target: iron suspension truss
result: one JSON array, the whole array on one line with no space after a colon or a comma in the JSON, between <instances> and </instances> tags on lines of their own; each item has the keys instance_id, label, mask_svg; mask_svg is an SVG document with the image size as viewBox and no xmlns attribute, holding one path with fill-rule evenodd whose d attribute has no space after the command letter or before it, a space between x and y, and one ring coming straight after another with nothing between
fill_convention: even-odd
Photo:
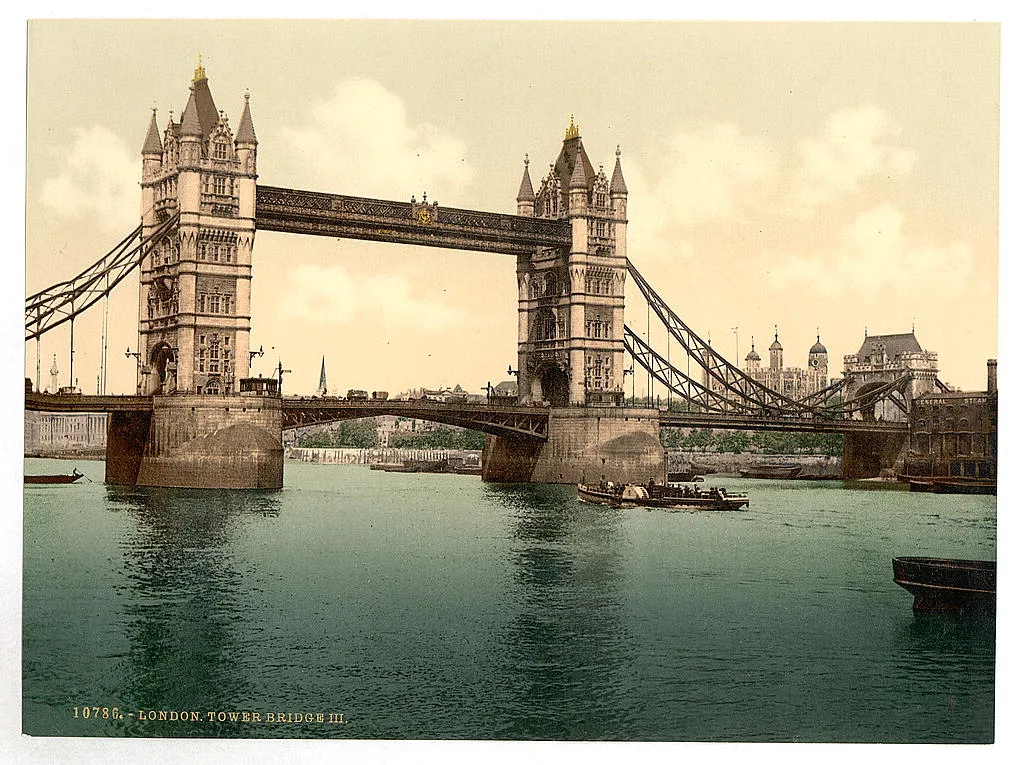
<instances>
[{"instance_id":1,"label":"iron suspension truss","mask_svg":"<svg viewBox=\"0 0 1024 765\"><path fill-rule=\"evenodd\" d=\"M714 380L726 391L726 395L739 401L744 409L774 414L791 414L810 411L815 407L811 404L792 399L760 383L729 362L707 342L689 328L647 282L631 262L627 259L627 268L648 304L655 312L658 318L691 358Z\"/></svg>"},{"instance_id":2,"label":"iron suspension truss","mask_svg":"<svg viewBox=\"0 0 1024 765\"><path fill-rule=\"evenodd\" d=\"M676 368L628 327L624 324L623 331L625 350L654 378L692 407L700 411L727 413L754 413L755 409L744 401L732 398L707 387Z\"/></svg>"},{"instance_id":3,"label":"iron suspension truss","mask_svg":"<svg viewBox=\"0 0 1024 765\"><path fill-rule=\"evenodd\" d=\"M787 417L798 416L851 417L855 412L868 410L883 400L889 400L904 413L909 413L904 394L913 377L908 374L859 396L830 404L829 399L841 392L851 382L844 378L799 400L788 398L757 381L733 365L689 328L653 289L628 259L628 270L647 302L668 330L700 368L719 384L722 390L716 390L696 381L675 367L628 328L624 326L624 344L627 351L652 376L684 400L704 411L737 413Z\"/></svg>"},{"instance_id":4,"label":"iron suspension truss","mask_svg":"<svg viewBox=\"0 0 1024 765\"><path fill-rule=\"evenodd\" d=\"M123 239L110 251L75 277L51 286L26 298L25 309L25 340L31 340L66 322L71 321L105 296L132 271L136 268L155 246L175 230L179 215L172 215L162 222L148 236L142 237L141 225Z\"/></svg>"}]
</instances>

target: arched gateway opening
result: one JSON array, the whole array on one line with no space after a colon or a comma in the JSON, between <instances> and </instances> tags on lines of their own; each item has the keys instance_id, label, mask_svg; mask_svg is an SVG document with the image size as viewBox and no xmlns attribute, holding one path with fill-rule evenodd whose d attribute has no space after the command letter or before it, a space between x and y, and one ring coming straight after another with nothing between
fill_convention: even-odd
<instances>
[{"instance_id":1,"label":"arched gateway opening","mask_svg":"<svg viewBox=\"0 0 1024 765\"><path fill-rule=\"evenodd\" d=\"M542 399L555 407L564 407L569 405L569 383L567 373L557 365L551 364L543 367L537 376L540 383Z\"/></svg>"}]
</instances>

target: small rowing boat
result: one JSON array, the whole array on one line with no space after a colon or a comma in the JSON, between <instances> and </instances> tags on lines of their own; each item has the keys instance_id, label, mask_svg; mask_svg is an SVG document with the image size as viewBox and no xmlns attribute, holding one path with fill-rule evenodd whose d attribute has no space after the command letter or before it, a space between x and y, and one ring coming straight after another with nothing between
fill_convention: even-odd
<instances>
[{"instance_id":1,"label":"small rowing boat","mask_svg":"<svg viewBox=\"0 0 1024 765\"><path fill-rule=\"evenodd\" d=\"M71 474L39 475L24 475L24 484L72 484L84 476L75 468Z\"/></svg>"}]
</instances>

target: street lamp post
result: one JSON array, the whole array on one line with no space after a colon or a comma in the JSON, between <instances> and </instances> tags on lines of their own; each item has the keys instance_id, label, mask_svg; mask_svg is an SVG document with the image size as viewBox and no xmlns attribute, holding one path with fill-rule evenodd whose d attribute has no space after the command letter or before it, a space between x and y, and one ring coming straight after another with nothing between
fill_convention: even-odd
<instances>
[{"instance_id":1,"label":"street lamp post","mask_svg":"<svg viewBox=\"0 0 1024 765\"><path fill-rule=\"evenodd\" d=\"M249 359L249 368L251 369L252 359L257 356L261 357L265 354L261 344L258 351L248 351Z\"/></svg>"},{"instance_id":2,"label":"street lamp post","mask_svg":"<svg viewBox=\"0 0 1024 765\"><path fill-rule=\"evenodd\" d=\"M141 352L134 352L130 351L130 347L126 347L125 356L126 360L132 357L135 357L137 365L137 394L140 393L142 385L142 373Z\"/></svg>"}]
</instances>

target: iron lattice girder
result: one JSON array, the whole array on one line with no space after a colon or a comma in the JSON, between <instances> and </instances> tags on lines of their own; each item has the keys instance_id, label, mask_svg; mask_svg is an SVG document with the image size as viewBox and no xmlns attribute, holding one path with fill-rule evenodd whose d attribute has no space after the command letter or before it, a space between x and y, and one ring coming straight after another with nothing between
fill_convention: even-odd
<instances>
[{"instance_id":1,"label":"iron lattice girder","mask_svg":"<svg viewBox=\"0 0 1024 765\"><path fill-rule=\"evenodd\" d=\"M175 214L162 223L145 238L140 238L143 229L141 225L121 241L109 252L72 279L59 283L26 298L25 311L25 322L26 340L37 338L51 329L73 319L104 297L132 271L136 268L158 243L175 230L179 217Z\"/></svg>"},{"instance_id":2,"label":"iron lattice girder","mask_svg":"<svg viewBox=\"0 0 1024 765\"><path fill-rule=\"evenodd\" d=\"M823 410L833 412L844 412L850 414L871 407L884 400L890 401L905 414L909 414L909 408L905 400L905 391L913 380L913 374L907 373L898 379L871 390L864 394L827 407L822 407Z\"/></svg>"},{"instance_id":3,"label":"iron lattice girder","mask_svg":"<svg viewBox=\"0 0 1024 765\"><path fill-rule=\"evenodd\" d=\"M667 360L655 351L626 326L624 326L624 342L626 349L635 360L656 379L686 401L707 413L729 413L740 416L775 417L781 422L791 422L794 416L816 418L849 418L856 412L874 406L882 400L891 400L905 415L908 411L906 404L898 396L902 396L912 377L908 375L865 394L836 404L808 407L801 412L773 411L765 407L733 400L702 385L671 365ZM852 381L848 378L843 378L801 400L805 405L818 400L826 400L831 395L839 392Z\"/></svg>"},{"instance_id":4,"label":"iron lattice girder","mask_svg":"<svg viewBox=\"0 0 1024 765\"><path fill-rule=\"evenodd\" d=\"M742 430L784 432L830 433L848 434L853 433L909 433L911 424L882 421L858 420L818 413L810 413L787 415L761 416L734 413L680 412L660 412L659 421L660 427L691 428L707 428L727 430Z\"/></svg>"},{"instance_id":5,"label":"iron lattice girder","mask_svg":"<svg viewBox=\"0 0 1024 765\"><path fill-rule=\"evenodd\" d=\"M628 353L652 376L681 398L701 410L710 412L747 411L748 407L739 401L733 400L704 386L673 366L628 327L624 325L623 330L625 347Z\"/></svg>"},{"instance_id":6,"label":"iron lattice girder","mask_svg":"<svg viewBox=\"0 0 1024 765\"><path fill-rule=\"evenodd\" d=\"M648 304L655 312L663 324L691 358L695 360L701 367L729 393L748 409L766 409L782 412L796 412L809 411L812 407L787 397L757 381L730 363L688 327L672 310L647 282L631 262L627 259L627 268Z\"/></svg>"},{"instance_id":7,"label":"iron lattice girder","mask_svg":"<svg viewBox=\"0 0 1024 765\"><path fill-rule=\"evenodd\" d=\"M568 248L571 244L571 230L567 220L556 220L443 207L433 204L391 201L257 185L256 212L256 228L262 230L356 239L518 255L534 253L537 247Z\"/></svg>"},{"instance_id":8,"label":"iron lattice girder","mask_svg":"<svg viewBox=\"0 0 1024 765\"><path fill-rule=\"evenodd\" d=\"M714 391L697 382L673 366L626 327L624 331L627 350L649 373L683 398L711 412L742 412L772 416L813 415L849 417L884 400L889 400L904 413L908 413L904 390L913 378L909 374L858 397L834 404L826 404L827 400L852 382L851 378L844 378L799 400L790 399L755 380L731 364L707 343L689 329L650 286L631 262L627 261L627 267L648 303L672 335L698 365L723 386L725 393Z\"/></svg>"},{"instance_id":9,"label":"iron lattice girder","mask_svg":"<svg viewBox=\"0 0 1024 765\"><path fill-rule=\"evenodd\" d=\"M458 404L424 401L355 401L312 399L286 399L282 399L283 427L287 429L337 421L391 415L457 426L498 436L525 437L546 441L548 430L548 412L540 407L492 406L481 404Z\"/></svg>"}]
</instances>

